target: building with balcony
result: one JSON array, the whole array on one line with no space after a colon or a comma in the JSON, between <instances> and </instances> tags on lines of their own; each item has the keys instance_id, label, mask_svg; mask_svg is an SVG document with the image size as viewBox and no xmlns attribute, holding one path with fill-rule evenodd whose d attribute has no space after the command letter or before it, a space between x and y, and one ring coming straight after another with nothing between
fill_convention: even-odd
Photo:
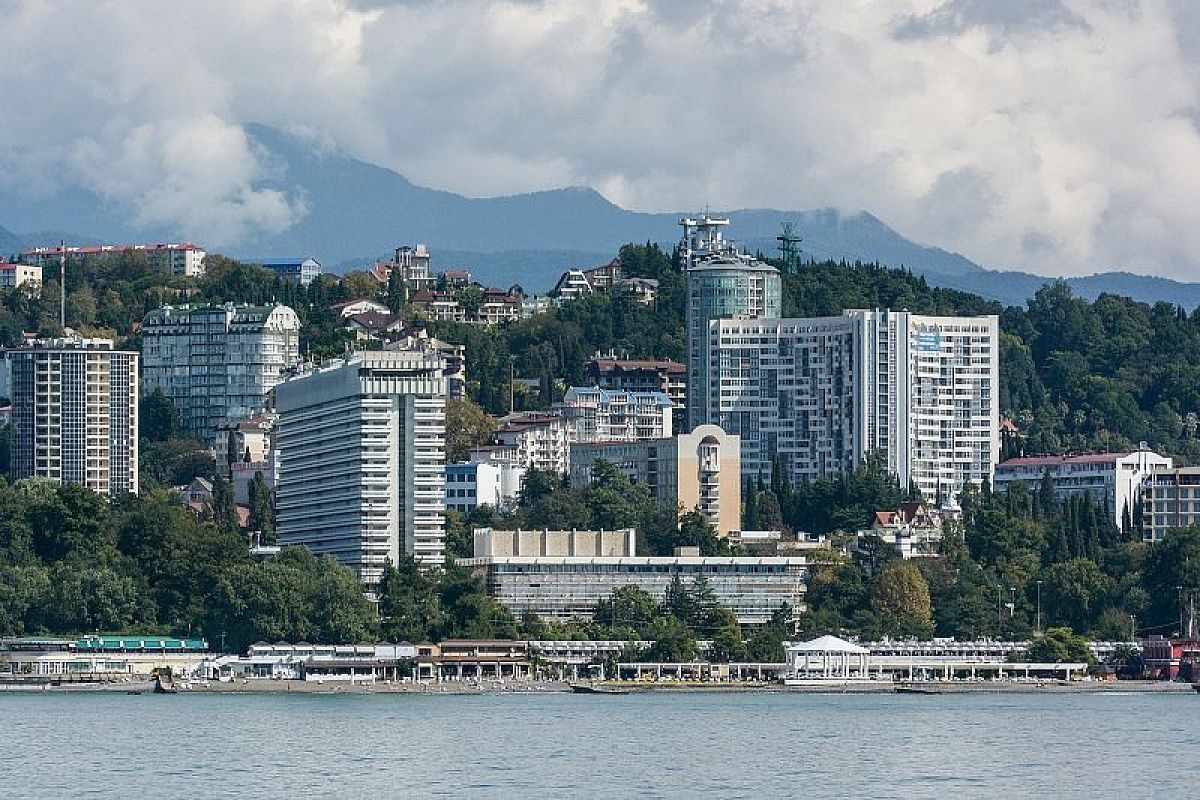
<instances>
[{"instance_id":1,"label":"building with balcony","mask_svg":"<svg viewBox=\"0 0 1200 800\"><path fill-rule=\"evenodd\" d=\"M661 601L676 578L690 586L702 575L720 603L730 608L742 624L761 624L769 621L773 613L785 604L798 611L803 610L808 566L804 557L702 557L690 550L671 557L636 557L636 533L631 529L612 531L496 531L484 528L475 530L474 557L457 561L484 576L490 595L519 617L529 610L542 618L560 620L591 620L597 603L608 598L617 587L635 585Z\"/></svg>"},{"instance_id":2,"label":"building with balcony","mask_svg":"<svg viewBox=\"0 0 1200 800\"><path fill-rule=\"evenodd\" d=\"M668 396L659 391L641 392L603 389L599 387L569 387L561 403L556 404L555 409L571 426L571 442L600 442L633 441L668 438L672 435L673 426L672 413L674 404Z\"/></svg>"},{"instance_id":3,"label":"building with balcony","mask_svg":"<svg viewBox=\"0 0 1200 800\"><path fill-rule=\"evenodd\" d=\"M57 267L64 256L68 266L95 263L107 258L126 256L136 259L143 259L150 266L169 271L175 276L198 277L204 276L206 252L193 243L167 243L163 244L129 244L115 245L39 247L23 252L20 257L24 263L42 268L49 266Z\"/></svg>"},{"instance_id":4,"label":"building with balcony","mask_svg":"<svg viewBox=\"0 0 1200 800\"><path fill-rule=\"evenodd\" d=\"M502 459L515 461L527 469L534 469L561 474L567 473L569 466L571 437L573 428L567 420L556 414L532 412L518 412L502 418L494 435L497 445L495 449Z\"/></svg>"},{"instance_id":5,"label":"building with balcony","mask_svg":"<svg viewBox=\"0 0 1200 800\"><path fill-rule=\"evenodd\" d=\"M1154 473L1171 471L1173 460L1144 448L1134 451L1056 456L1039 456L1008 459L997 466L992 487L998 491L1006 490L1017 482L1023 482L1031 493L1039 491L1044 476L1049 474L1057 499L1062 500L1077 495L1087 495L1094 502L1103 506L1116 526L1120 529L1132 524L1144 481Z\"/></svg>"},{"instance_id":6,"label":"building with balcony","mask_svg":"<svg viewBox=\"0 0 1200 800\"><path fill-rule=\"evenodd\" d=\"M38 266L0 261L0 289L12 289L24 286L32 288L39 287L42 282L42 268Z\"/></svg>"},{"instance_id":7,"label":"building with balcony","mask_svg":"<svg viewBox=\"0 0 1200 800\"><path fill-rule=\"evenodd\" d=\"M686 403L686 365L667 359L629 359L596 355L585 367L589 381L602 389L635 392L663 392L676 404L676 416Z\"/></svg>"},{"instance_id":8,"label":"building with balcony","mask_svg":"<svg viewBox=\"0 0 1200 800\"><path fill-rule=\"evenodd\" d=\"M111 339L78 339L36 340L27 347L6 351L11 373L11 450L10 477L14 481L32 476L81 485L107 497L139 491L138 452L139 410L138 353L115 350Z\"/></svg>"},{"instance_id":9,"label":"building with balcony","mask_svg":"<svg viewBox=\"0 0 1200 800\"><path fill-rule=\"evenodd\" d=\"M645 484L659 504L685 512L698 508L720 536L726 536L741 528L741 487L740 449L738 437L729 435L716 426L701 425L690 433L668 438L629 442L572 443L570 455L570 478L572 486L583 487L591 482L596 461L603 460L612 464L631 481Z\"/></svg>"},{"instance_id":10,"label":"building with balcony","mask_svg":"<svg viewBox=\"0 0 1200 800\"><path fill-rule=\"evenodd\" d=\"M525 467L514 461L484 460L450 464L446 466L445 507L465 513L484 504L498 510L508 510L515 506L520 493L521 483L526 471Z\"/></svg>"},{"instance_id":11,"label":"building with balcony","mask_svg":"<svg viewBox=\"0 0 1200 800\"><path fill-rule=\"evenodd\" d=\"M1161 541L1170 529L1200 525L1200 466L1190 466L1155 472L1146 476L1141 487L1141 495L1143 506L1143 539L1149 542Z\"/></svg>"},{"instance_id":12,"label":"building with balcony","mask_svg":"<svg viewBox=\"0 0 1200 800\"><path fill-rule=\"evenodd\" d=\"M178 409L184 432L213 442L221 426L244 420L267 406L268 396L281 379L283 372L299 363L299 317L287 306L254 306L226 304L222 306L167 306L147 313L142 322L143 343L142 354L144 391L160 390Z\"/></svg>"},{"instance_id":13,"label":"building with balcony","mask_svg":"<svg viewBox=\"0 0 1200 800\"><path fill-rule=\"evenodd\" d=\"M367 351L356 353L285 381L277 387L279 482L277 493L277 525L280 544L304 544L318 554L330 554L355 570L370 591L376 587L387 562L397 563L404 554L429 567L444 562L445 440L445 364L435 352Z\"/></svg>"}]
</instances>

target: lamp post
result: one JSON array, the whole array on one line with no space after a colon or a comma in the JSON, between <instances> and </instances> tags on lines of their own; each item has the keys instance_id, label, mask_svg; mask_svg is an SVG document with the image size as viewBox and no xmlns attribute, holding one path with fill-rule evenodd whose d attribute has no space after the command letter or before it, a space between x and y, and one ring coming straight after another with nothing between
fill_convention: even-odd
<instances>
[{"instance_id":1,"label":"lamp post","mask_svg":"<svg viewBox=\"0 0 1200 800\"><path fill-rule=\"evenodd\" d=\"M1037 603L1036 626L1036 633L1040 638L1042 630L1041 617L1041 589L1043 581L1041 580L1036 581L1037 587Z\"/></svg>"}]
</instances>

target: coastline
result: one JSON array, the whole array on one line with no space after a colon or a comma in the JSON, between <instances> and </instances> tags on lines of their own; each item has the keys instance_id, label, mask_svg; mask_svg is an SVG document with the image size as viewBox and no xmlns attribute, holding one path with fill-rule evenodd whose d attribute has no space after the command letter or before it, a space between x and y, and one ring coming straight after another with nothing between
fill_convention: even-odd
<instances>
[{"instance_id":1,"label":"coastline","mask_svg":"<svg viewBox=\"0 0 1200 800\"><path fill-rule=\"evenodd\" d=\"M652 683L627 681L602 683L596 685L630 694L776 693L823 694L893 694L898 687L910 687L918 694L1131 694L1196 694L1190 683L1160 681L1047 681L1040 683L1012 681L965 682L945 681L923 681L912 683L870 682L835 682L789 686L777 683ZM178 694L242 694L361 695L386 694L455 695L572 693L571 685L562 681L517 681L472 683L449 681L438 683L372 683L284 681L263 679L229 682L177 682ZM154 680L138 680L125 682L49 684L45 683L0 683L0 693L135 694L154 694Z\"/></svg>"}]
</instances>

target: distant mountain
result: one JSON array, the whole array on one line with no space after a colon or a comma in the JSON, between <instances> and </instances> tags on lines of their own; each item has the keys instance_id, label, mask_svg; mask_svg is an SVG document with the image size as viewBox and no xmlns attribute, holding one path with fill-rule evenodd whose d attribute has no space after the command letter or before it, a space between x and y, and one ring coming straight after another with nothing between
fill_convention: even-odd
<instances>
[{"instance_id":1,"label":"distant mountain","mask_svg":"<svg viewBox=\"0 0 1200 800\"><path fill-rule=\"evenodd\" d=\"M397 244L428 243L438 267L468 266L480 282L506 286L517 281L533 292L547 290L562 270L571 266L593 266L611 258L621 243L655 241L669 248L678 238L680 213L640 213L620 208L589 187L575 187L494 198L472 198L415 185L397 173L262 125L247 125L247 133L269 154L279 177L264 185L304 199L309 212L284 234L256 236L229 254L247 259L304 253L339 271L388 255ZM732 218L730 235L749 249L774 255L782 221L792 221L802 237L801 251L806 257L857 260L907 267L936 285L966 290L1007 303L1021 303L1051 278L1024 273L990 271L956 253L912 242L866 211L849 213L829 208L805 211L750 209L715 212ZM50 198L0 197L0 221L14 230L60 230L101 231L106 241L137 240L165 241L191 238L186 230L139 230L131 227L120 212L88 190L71 187ZM1151 302L1162 300L1200 307L1200 285L1118 272L1068 279L1076 293L1090 298L1107 291ZM57 241L58 235L17 235L0 231L0 252L14 247L6 241L45 243Z\"/></svg>"}]
</instances>

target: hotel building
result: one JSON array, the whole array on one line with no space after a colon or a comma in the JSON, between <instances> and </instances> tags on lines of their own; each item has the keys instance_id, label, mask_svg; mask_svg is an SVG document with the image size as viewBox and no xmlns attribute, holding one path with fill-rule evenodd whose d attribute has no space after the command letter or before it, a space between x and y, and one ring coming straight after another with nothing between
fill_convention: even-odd
<instances>
[{"instance_id":1,"label":"hotel building","mask_svg":"<svg viewBox=\"0 0 1200 800\"><path fill-rule=\"evenodd\" d=\"M277 437L279 468L277 511L279 544L305 545L318 554L331 554L354 569L369 588L376 587L388 560L395 564L403 553L430 567L444 562L445 438L445 364L435 352L364 351L288 380L276 387L276 406L280 416Z\"/></svg>"},{"instance_id":2,"label":"hotel building","mask_svg":"<svg viewBox=\"0 0 1200 800\"><path fill-rule=\"evenodd\" d=\"M254 306L226 304L222 306L168 306L149 312L142 321L143 345L143 379L146 393L159 388L177 407L184 432L213 442L219 427L248 418L266 406L269 392L278 384L285 369L298 364L300 323L296 312L285 306Z\"/></svg>"},{"instance_id":3,"label":"hotel building","mask_svg":"<svg viewBox=\"0 0 1200 800\"><path fill-rule=\"evenodd\" d=\"M112 341L104 339L64 339L33 342L32 346L6 352L11 368L12 417L11 422L11 480L35 477L82 485L104 496L138 492L138 353L114 350Z\"/></svg>"}]
</instances>

